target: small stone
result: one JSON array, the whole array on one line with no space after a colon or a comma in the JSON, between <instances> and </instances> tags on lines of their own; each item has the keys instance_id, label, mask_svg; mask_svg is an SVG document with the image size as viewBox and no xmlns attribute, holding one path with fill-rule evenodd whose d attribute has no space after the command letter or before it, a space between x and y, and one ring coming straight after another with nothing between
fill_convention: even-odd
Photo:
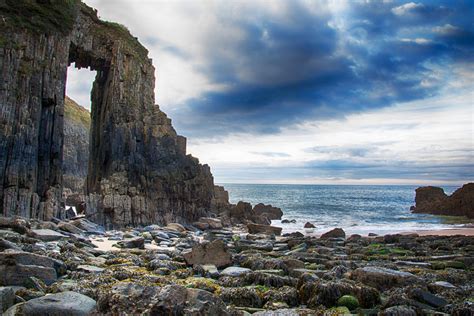
<instances>
[{"instance_id":1,"label":"small stone","mask_svg":"<svg viewBox=\"0 0 474 316\"><path fill-rule=\"evenodd\" d=\"M69 291L60 293L47 295L45 296L27 301L23 306L23 315L60 315L83 316L89 315L96 307L96 301L89 297L76 292Z\"/></svg>"},{"instance_id":2,"label":"small stone","mask_svg":"<svg viewBox=\"0 0 474 316\"><path fill-rule=\"evenodd\" d=\"M247 268L239 267L227 267L227 268L222 271L221 270L221 275L225 276L229 276L236 277L243 275L243 274L251 272L252 270Z\"/></svg>"}]
</instances>

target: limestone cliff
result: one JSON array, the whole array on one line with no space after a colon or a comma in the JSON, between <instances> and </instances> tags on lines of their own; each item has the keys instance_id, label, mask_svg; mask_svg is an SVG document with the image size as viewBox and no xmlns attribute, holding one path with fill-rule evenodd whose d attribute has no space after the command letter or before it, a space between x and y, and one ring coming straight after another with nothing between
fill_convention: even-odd
<instances>
[{"instance_id":1,"label":"limestone cliff","mask_svg":"<svg viewBox=\"0 0 474 316\"><path fill-rule=\"evenodd\" d=\"M429 186L416 189L415 206L412 206L411 210L415 213L426 213L438 215L461 216L465 216L469 218L474 218L474 183L467 183L457 190L450 196L446 195L443 189L441 188Z\"/></svg>"},{"instance_id":2,"label":"limestone cliff","mask_svg":"<svg viewBox=\"0 0 474 316\"><path fill-rule=\"evenodd\" d=\"M94 10L75 0L54 0L20 1L6 0L0 2L0 12L3 24L0 40L0 201L1 213L6 216L17 215L48 220L54 217L64 217L62 192L63 180L64 105L67 68L72 62L77 67L87 67L98 72L91 93L92 105L88 171L86 185L87 214L94 221L107 226L141 225L174 221L190 222L209 213L214 187L210 168L187 154L185 138L178 135L172 126L171 121L154 103L154 68L146 50L122 25L101 21Z\"/></svg>"}]
</instances>

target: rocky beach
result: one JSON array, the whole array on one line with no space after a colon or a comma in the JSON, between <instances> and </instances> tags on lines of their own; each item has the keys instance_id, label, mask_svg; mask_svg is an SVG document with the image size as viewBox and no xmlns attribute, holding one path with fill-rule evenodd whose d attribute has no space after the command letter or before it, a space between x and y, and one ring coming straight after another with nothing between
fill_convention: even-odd
<instances>
[{"instance_id":1,"label":"rocky beach","mask_svg":"<svg viewBox=\"0 0 474 316\"><path fill-rule=\"evenodd\" d=\"M211 228L200 230L175 223L166 226L152 225L141 228L108 231L84 218L53 222L15 218L0 218L0 233L1 309L5 315L276 315L472 315L474 311L474 239L459 232L450 236L407 234L399 234L371 237L356 235L346 236L342 229L335 229L319 237L307 236L297 232L287 235L249 233L245 225L237 225L231 228Z\"/></svg>"}]
</instances>

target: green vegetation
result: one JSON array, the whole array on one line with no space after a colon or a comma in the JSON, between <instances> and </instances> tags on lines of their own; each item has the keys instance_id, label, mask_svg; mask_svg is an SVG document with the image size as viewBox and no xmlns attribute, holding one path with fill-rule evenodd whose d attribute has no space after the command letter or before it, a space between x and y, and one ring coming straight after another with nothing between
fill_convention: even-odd
<instances>
[{"instance_id":1,"label":"green vegetation","mask_svg":"<svg viewBox=\"0 0 474 316\"><path fill-rule=\"evenodd\" d=\"M72 30L77 12L77 6L80 0L54 0L46 1L41 4L34 0L6 0L0 3L1 14L0 16L7 25L9 27L24 29L37 33L44 33L49 34L58 32L66 34Z\"/></svg>"},{"instance_id":2,"label":"green vegetation","mask_svg":"<svg viewBox=\"0 0 474 316\"><path fill-rule=\"evenodd\" d=\"M357 298L353 296L349 295L344 295L338 299L337 304L339 306L344 306L348 308L349 310L353 310L359 307L359 302Z\"/></svg>"},{"instance_id":3,"label":"green vegetation","mask_svg":"<svg viewBox=\"0 0 474 316\"><path fill-rule=\"evenodd\" d=\"M90 129L91 121L91 114L84 108L78 104L73 100L66 96L65 99L65 107L64 105L65 118L82 125L88 129L89 127Z\"/></svg>"},{"instance_id":4,"label":"green vegetation","mask_svg":"<svg viewBox=\"0 0 474 316\"><path fill-rule=\"evenodd\" d=\"M411 255L414 253L412 251L397 247L393 247L393 248L385 246L386 245L378 243L374 243L367 246L365 251L366 255L373 256L382 256L387 255L385 256L391 255L406 256Z\"/></svg>"},{"instance_id":5,"label":"green vegetation","mask_svg":"<svg viewBox=\"0 0 474 316\"><path fill-rule=\"evenodd\" d=\"M144 60L148 58L148 50L139 42L137 38L133 36L125 26L121 24L107 21L97 20L96 22L100 25L93 30L97 36L101 36L114 41L120 41L124 45L123 47L128 54L138 57Z\"/></svg>"}]
</instances>

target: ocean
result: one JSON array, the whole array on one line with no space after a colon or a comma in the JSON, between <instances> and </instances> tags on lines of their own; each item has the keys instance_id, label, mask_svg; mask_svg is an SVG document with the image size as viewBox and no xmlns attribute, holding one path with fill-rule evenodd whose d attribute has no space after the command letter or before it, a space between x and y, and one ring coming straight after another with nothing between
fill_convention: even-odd
<instances>
[{"instance_id":1,"label":"ocean","mask_svg":"<svg viewBox=\"0 0 474 316\"><path fill-rule=\"evenodd\" d=\"M279 220L273 221L272 225L283 227L283 232L304 231L303 227L306 222L310 222L317 226L315 230L306 232L318 234L336 227L341 227L349 234L365 234L372 233L381 234L419 230L430 230L462 227L462 223L452 224L450 219L445 217L426 214L412 214L409 207L414 204L416 186L403 186L385 185L381 186L365 185L284 185L254 184L222 184L228 190L231 204L242 200L249 202L253 205L260 203L270 204L281 208L284 214L282 219L295 220L297 223L283 224ZM443 188L447 194L451 194L457 187L447 186Z\"/></svg>"}]
</instances>

